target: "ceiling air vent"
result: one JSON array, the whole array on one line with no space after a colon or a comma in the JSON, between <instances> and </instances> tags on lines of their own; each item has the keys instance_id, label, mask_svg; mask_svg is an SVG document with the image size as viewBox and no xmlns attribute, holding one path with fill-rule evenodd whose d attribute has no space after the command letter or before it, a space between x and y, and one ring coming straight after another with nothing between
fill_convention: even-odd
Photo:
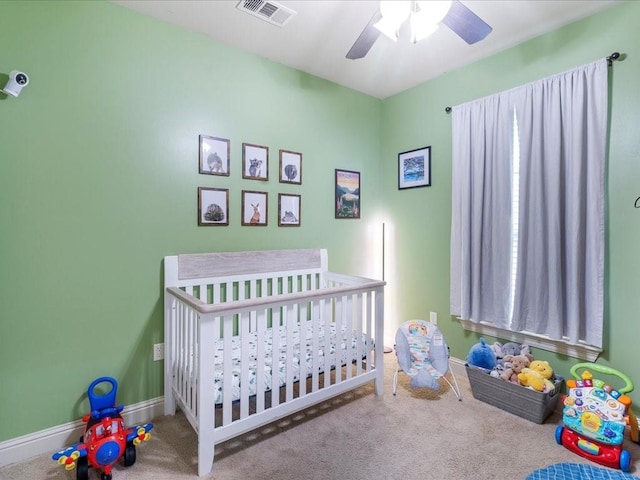
<instances>
[{"instance_id":1,"label":"ceiling air vent","mask_svg":"<svg viewBox=\"0 0 640 480\"><path fill-rule=\"evenodd\" d=\"M284 26L297 12L294 11L275 2L260 0L241 0L237 6L238 9L275 25L280 26Z\"/></svg>"}]
</instances>

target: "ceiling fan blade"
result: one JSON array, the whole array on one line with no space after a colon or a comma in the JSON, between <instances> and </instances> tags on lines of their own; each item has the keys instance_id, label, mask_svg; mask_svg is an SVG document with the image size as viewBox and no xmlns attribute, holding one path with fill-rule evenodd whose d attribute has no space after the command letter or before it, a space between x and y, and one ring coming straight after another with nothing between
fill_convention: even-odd
<instances>
[{"instance_id":1,"label":"ceiling fan blade","mask_svg":"<svg viewBox=\"0 0 640 480\"><path fill-rule=\"evenodd\" d=\"M351 48L346 55L346 59L359 59L364 57L369 51L380 35L380 31L374 27L374 24L378 22L382 17L380 11L377 11L356 40Z\"/></svg>"},{"instance_id":2,"label":"ceiling fan blade","mask_svg":"<svg viewBox=\"0 0 640 480\"><path fill-rule=\"evenodd\" d=\"M446 25L455 33L463 39L467 44L473 44L485 38L492 31L491 27L472 11L458 0L453 0L450 10L442 21Z\"/></svg>"}]
</instances>

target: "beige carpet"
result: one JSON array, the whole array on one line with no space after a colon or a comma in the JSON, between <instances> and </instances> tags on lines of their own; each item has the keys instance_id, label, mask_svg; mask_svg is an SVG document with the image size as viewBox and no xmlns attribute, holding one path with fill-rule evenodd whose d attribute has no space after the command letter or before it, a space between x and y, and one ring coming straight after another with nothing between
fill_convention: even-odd
<instances>
[{"instance_id":1,"label":"beige carpet","mask_svg":"<svg viewBox=\"0 0 640 480\"><path fill-rule=\"evenodd\" d=\"M385 357L385 395L381 398L374 395L372 386L363 387L218 446L213 472L207 478L219 480L235 479L399 479L522 480L535 469L559 462L590 463L555 443L554 431L560 417L555 413L544 425L538 425L476 400L472 396L463 365L453 365L464 397L460 403L445 383L438 393L427 389L412 389L402 374L397 397L390 394L396 356L388 353ZM173 480L197 478L196 436L182 414L173 417L157 417L151 440L138 448L138 462L130 468L115 467L113 480ZM0 468L0 480L75 479L75 471L67 472L50 459L50 455L40 455L23 463ZM640 475L640 446L626 440L625 446L633 460L632 474ZM91 472L90 479L100 478Z\"/></svg>"}]
</instances>

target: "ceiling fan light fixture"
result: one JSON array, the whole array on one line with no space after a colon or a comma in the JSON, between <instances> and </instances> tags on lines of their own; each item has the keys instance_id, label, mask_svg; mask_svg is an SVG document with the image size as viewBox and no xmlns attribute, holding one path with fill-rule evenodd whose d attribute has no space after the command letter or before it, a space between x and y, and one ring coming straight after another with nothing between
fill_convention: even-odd
<instances>
[{"instance_id":1,"label":"ceiling fan light fixture","mask_svg":"<svg viewBox=\"0 0 640 480\"><path fill-rule=\"evenodd\" d=\"M416 11L413 16L419 16L424 19L423 21L433 24L437 24L441 22L448 13L451 8L452 0L424 0L422 1L416 1Z\"/></svg>"},{"instance_id":2,"label":"ceiling fan light fixture","mask_svg":"<svg viewBox=\"0 0 640 480\"><path fill-rule=\"evenodd\" d=\"M375 23L374 27L387 37L394 41L397 41L399 34L399 29L400 25L389 19L383 16L382 19Z\"/></svg>"},{"instance_id":3,"label":"ceiling fan light fixture","mask_svg":"<svg viewBox=\"0 0 640 480\"><path fill-rule=\"evenodd\" d=\"M380 2L380 14L383 16L381 20L374 24L374 27L386 36L395 41L397 40L402 23L408 18L411 13L412 7L412 1L384 0Z\"/></svg>"},{"instance_id":4,"label":"ceiling fan light fixture","mask_svg":"<svg viewBox=\"0 0 640 480\"><path fill-rule=\"evenodd\" d=\"M424 18L421 18L419 14L414 14L411 18L411 40L414 44L426 38L435 32L438 28L438 23L431 23Z\"/></svg>"},{"instance_id":5,"label":"ceiling fan light fixture","mask_svg":"<svg viewBox=\"0 0 640 480\"><path fill-rule=\"evenodd\" d=\"M382 0L380 3L380 12L384 19L385 18L399 26L401 24L408 18L412 10L412 2L403 0Z\"/></svg>"},{"instance_id":6,"label":"ceiling fan light fixture","mask_svg":"<svg viewBox=\"0 0 640 480\"><path fill-rule=\"evenodd\" d=\"M411 30L411 41L415 43L426 38L435 32L438 28L438 24L445 18L451 7L451 0L430 0L426 1L415 1L414 8L410 18Z\"/></svg>"},{"instance_id":7,"label":"ceiling fan light fixture","mask_svg":"<svg viewBox=\"0 0 640 480\"><path fill-rule=\"evenodd\" d=\"M346 55L347 59L354 60L363 58L382 34L396 41L399 37L402 24L410 17L410 37L412 42L416 43L435 31L441 23L445 26L470 46L484 39L492 32L493 28L463 3L459 0L414 0L409 2L403 1L380 1L380 8L373 16L362 31Z\"/></svg>"}]
</instances>

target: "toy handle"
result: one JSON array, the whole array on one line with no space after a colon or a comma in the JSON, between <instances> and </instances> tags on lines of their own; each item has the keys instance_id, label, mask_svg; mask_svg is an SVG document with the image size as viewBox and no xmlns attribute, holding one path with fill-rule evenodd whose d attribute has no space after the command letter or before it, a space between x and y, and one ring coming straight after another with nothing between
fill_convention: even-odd
<instances>
[{"instance_id":1,"label":"toy handle","mask_svg":"<svg viewBox=\"0 0 640 480\"><path fill-rule=\"evenodd\" d=\"M601 373L618 377L626 383L622 388L616 389L621 393L625 394L630 392L635 388L630 378L621 372L610 367L593 363L585 362L576 364L571 368L570 372L576 379L580 379L582 377L576 371L582 368L592 370Z\"/></svg>"},{"instance_id":2,"label":"toy handle","mask_svg":"<svg viewBox=\"0 0 640 480\"><path fill-rule=\"evenodd\" d=\"M90 385L87 392L88 397L92 411L98 411L115 406L118 386L117 381L111 377L101 377L94 380ZM110 384L110 390L102 395L98 394L95 390L96 386L102 383Z\"/></svg>"}]
</instances>

